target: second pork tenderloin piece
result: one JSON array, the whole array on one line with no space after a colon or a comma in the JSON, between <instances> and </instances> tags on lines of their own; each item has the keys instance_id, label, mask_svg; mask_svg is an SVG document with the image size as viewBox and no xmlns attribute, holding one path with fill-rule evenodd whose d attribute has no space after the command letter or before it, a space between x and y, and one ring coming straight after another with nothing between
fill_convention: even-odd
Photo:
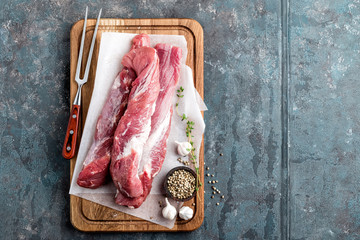
<instances>
[{"instance_id":1,"label":"second pork tenderloin piece","mask_svg":"<svg viewBox=\"0 0 360 240\"><path fill-rule=\"evenodd\" d=\"M151 190L154 177L159 173L165 158L166 153L167 141L170 131L172 113L173 113L172 99L180 76L180 61L182 57L182 53L180 48L172 46L168 44L157 44L155 48L158 54L160 63L160 92L156 102L155 111L151 118L151 131L148 139L145 145L141 161L143 166L142 173L139 175L143 185L143 193L140 197L132 198L120 193L117 194L115 201L117 204L137 208L144 202Z\"/></svg>"},{"instance_id":2,"label":"second pork tenderloin piece","mask_svg":"<svg viewBox=\"0 0 360 240\"><path fill-rule=\"evenodd\" d=\"M123 59L122 64L126 67L134 70L138 77L133 82L129 97L127 109L120 121L115 133L110 168L111 176L118 192L128 197L140 197L143 193L143 186L138 174L139 163L142 157L143 149L145 144L148 139L151 128L151 117L154 113L156 100L158 97L160 88L159 83L159 60L155 49L147 47L143 47L130 51Z\"/></svg>"},{"instance_id":3,"label":"second pork tenderloin piece","mask_svg":"<svg viewBox=\"0 0 360 240\"><path fill-rule=\"evenodd\" d=\"M99 116L97 123L93 142L88 152L83 164L83 168L79 175L77 182L79 186L90 188L96 188L100 186L105 182L108 172L113 141L113 137L120 118L124 113L128 102L128 98L130 91L131 84L135 80L136 76L135 72L132 69L125 66L115 79L113 84L109 92L107 99ZM132 49L134 49L150 45L150 39L148 35L142 34L134 37L132 41Z\"/></svg>"}]
</instances>

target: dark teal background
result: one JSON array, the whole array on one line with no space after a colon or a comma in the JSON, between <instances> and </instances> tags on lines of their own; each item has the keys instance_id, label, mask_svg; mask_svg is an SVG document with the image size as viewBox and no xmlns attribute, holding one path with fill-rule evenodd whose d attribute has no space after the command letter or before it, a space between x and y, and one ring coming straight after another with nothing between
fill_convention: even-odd
<instances>
[{"instance_id":1,"label":"dark teal background","mask_svg":"<svg viewBox=\"0 0 360 240\"><path fill-rule=\"evenodd\" d=\"M360 115L359 79L360 73L360 3L356 0L317 0L295 1L284 0L224 1L147 0L137 1L78 1L64 0L36 1L1 1L0 2L0 138L0 239L237 239L360 239L359 169ZM201 228L193 232L172 234L166 233L82 233L73 228L69 219L69 161L62 158L61 152L69 111L70 46L69 37L71 26L83 17L86 4L90 10L89 17L94 18L102 6L104 18L195 18L204 28L204 69L205 101L209 109L205 114L206 129L205 140L205 161L219 181L219 187L226 199L217 206L211 196L210 186L205 184L205 219Z\"/></svg>"}]
</instances>

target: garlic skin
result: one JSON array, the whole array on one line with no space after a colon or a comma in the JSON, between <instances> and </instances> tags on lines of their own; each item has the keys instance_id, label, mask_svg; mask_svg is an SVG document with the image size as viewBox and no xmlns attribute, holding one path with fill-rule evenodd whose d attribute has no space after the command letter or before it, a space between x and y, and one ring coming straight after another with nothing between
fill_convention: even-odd
<instances>
[{"instance_id":1,"label":"garlic skin","mask_svg":"<svg viewBox=\"0 0 360 240\"><path fill-rule=\"evenodd\" d=\"M192 218L193 216L193 209L189 207L185 206L183 206L179 211L179 217L184 220L188 220Z\"/></svg>"},{"instance_id":2,"label":"garlic skin","mask_svg":"<svg viewBox=\"0 0 360 240\"><path fill-rule=\"evenodd\" d=\"M166 206L162 209L162 213L163 217L167 219L172 220L176 217L177 213L177 211L175 207L170 204L167 198L165 198Z\"/></svg>"},{"instance_id":3,"label":"garlic skin","mask_svg":"<svg viewBox=\"0 0 360 240\"><path fill-rule=\"evenodd\" d=\"M188 142L180 142L176 141L174 142L178 144L177 149L177 151L179 155L184 156L188 155L191 152L188 150L192 149L192 147L190 143Z\"/></svg>"}]
</instances>

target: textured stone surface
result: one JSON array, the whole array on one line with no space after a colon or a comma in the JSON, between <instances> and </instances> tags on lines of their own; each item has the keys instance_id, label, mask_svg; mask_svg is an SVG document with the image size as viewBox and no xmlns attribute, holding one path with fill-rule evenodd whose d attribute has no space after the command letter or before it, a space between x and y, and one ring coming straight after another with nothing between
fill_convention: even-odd
<instances>
[{"instance_id":1,"label":"textured stone surface","mask_svg":"<svg viewBox=\"0 0 360 240\"><path fill-rule=\"evenodd\" d=\"M360 84L359 80L360 48L359 42L360 32L360 5L358 1L294 1L290 6L290 20L291 71L290 90L290 142L291 210L291 236L295 239L311 238L334 239L359 239L360 235L359 171L360 165L358 149L360 141L360 115L359 94Z\"/></svg>"},{"instance_id":2,"label":"textured stone surface","mask_svg":"<svg viewBox=\"0 0 360 240\"><path fill-rule=\"evenodd\" d=\"M291 239L335 239L342 238L355 239L360 237L359 175L357 171L360 167L357 149L359 142L359 90L358 72L360 60L359 25L360 4L357 0L325 1L290 1L289 27L290 79L283 78L281 72L283 63L281 39L287 28L281 28L281 21L287 12L280 6L286 6L286 0L226 1L177 1L173 0L151 1L73 1L67 0L35 1L0 1L0 69L2 78L0 84L0 219L1 239L185 239L281 239L281 219L287 216L280 208L282 167L287 161L282 158L282 84L289 80L289 116L289 152L290 184L289 188L290 234ZM90 9L90 17L95 18L98 8L103 7L103 17L140 18L164 17L194 18L204 27L205 62L204 67L205 100L209 109L204 116L207 127L205 138L205 161L219 181L219 188L226 197L217 207L216 200L210 198L210 187L205 184L205 220L200 229L190 233L140 233L130 234L108 233L82 233L73 228L69 219L69 162L60 155L69 112L69 34L72 24L82 18L86 3Z\"/></svg>"}]
</instances>

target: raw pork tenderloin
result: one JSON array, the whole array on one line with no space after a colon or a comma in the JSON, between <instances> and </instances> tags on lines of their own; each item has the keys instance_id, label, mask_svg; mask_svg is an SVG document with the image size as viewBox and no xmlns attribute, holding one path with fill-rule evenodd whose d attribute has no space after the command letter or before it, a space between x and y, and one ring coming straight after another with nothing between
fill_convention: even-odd
<instances>
[{"instance_id":1,"label":"raw pork tenderloin","mask_svg":"<svg viewBox=\"0 0 360 240\"><path fill-rule=\"evenodd\" d=\"M133 81L126 111L120 120L119 124L115 132L110 168L110 173L113 181L118 191L128 197L140 197L143 193L142 183L139 177L138 172L139 163L142 157L143 149L148 138L151 128L151 117L154 113L156 101L158 97L160 88L159 83L159 60L155 48L146 47L143 47L130 51L123 59L122 64L126 67L135 71L137 78Z\"/></svg>"},{"instance_id":2,"label":"raw pork tenderloin","mask_svg":"<svg viewBox=\"0 0 360 240\"><path fill-rule=\"evenodd\" d=\"M130 197L120 191L116 196L115 202L120 205L125 205L134 208L138 208L146 199L151 190L154 177L159 173L165 158L166 152L167 140L170 132L171 120L173 111L172 100L180 74L180 62L182 55L181 49L167 44L157 44L155 48L159 57L160 65L160 92L156 102L155 111L151 118L151 131L148 139L144 147L141 166L145 166L140 171L139 178L142 183L143 193L138 197Z\"/></svg>"},{"instance_id":3,"label":"raw pork tenderloin","mask_svg":"<svg viewBox=\"0 0 360 240\"><path fill-rule=\"evenodd\" d=\"M124 113L128 102L128 99L132 82L136 79L136 75L133 69L126 66L124 66L122 70L115 79L101 113L98 119L93 142L88 152L83 164L83 168L78 177L77 182L79 186L90 188L96 188L100 186L105 182L108 172L113 142L113 138L116 128L121 117ZM151 45L149 36L145 34L141 34L134 37L131 50Z\"/></svg>"}]
</instances>

